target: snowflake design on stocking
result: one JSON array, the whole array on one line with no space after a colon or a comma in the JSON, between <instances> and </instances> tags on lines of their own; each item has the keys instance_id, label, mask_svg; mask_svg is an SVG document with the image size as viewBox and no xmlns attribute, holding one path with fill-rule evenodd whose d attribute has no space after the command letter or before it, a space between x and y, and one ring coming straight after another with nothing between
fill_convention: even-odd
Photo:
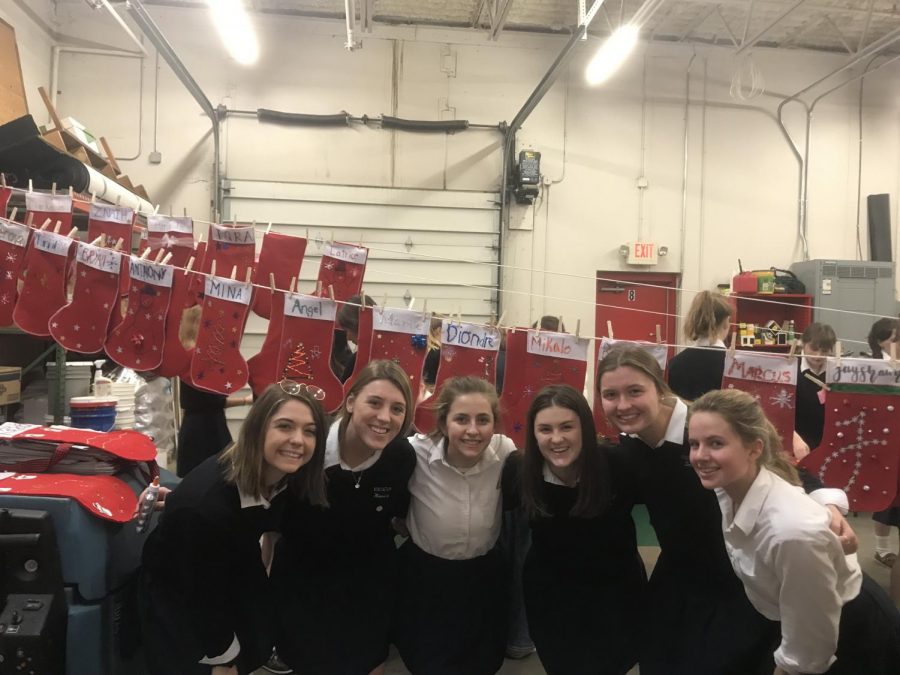
<instances>
[{"instance_id":1,"label":"snowflake design on stocking","mask_svg":"<svg viewBox=\"0 0 900 675\"><path fill-rule=\"evenodd\" d=\"M321 350L318 345L311 347L310 354L311 358L316 359L320 358L321 356Z\"/></svg>"},{"instance_id":2,"label":"snowflake design on stocking","mask_svg":"<svg viewBox=\"0 0 900 675\"><path fill-rule=\"evenodd\" d=\"M783 409L791 408L793 405L793 394L783 387L774 395L769 397L769 401L773 406L777 406Z\"/></svg>"},{"instance_id":3,"label":"snowflake design on stocking","mask_svg":"<svg viewBox=\"0 0 900 675\"><path fill-rule=\"evenodd\" d=\"M455 357L456 353L456 349L451 346L446 346L441 348L441 356L445 361L449 363L453 361Z\"/></svg>"},{"instance_id":4,"label":"snowflake design on stocking","mask_svg":"<svg viewBox=\"0 0 900 675\"><path fill-rule=\"evenodd\" d=\"M848 453L853 452L855 461L853 471L847 483L843 488L846 492L854 485L862 467L862 451L865 447L877 445L887 445L887 440L868 439L864 440L864 427L866 419L866 411L864 410L849 419L836 422L835 427L849 427L856 423L856 433L855 442L849 442L831 452L823 461L818 474L821 481L825 483L825 475L831 462ZM843 434L839 432L837 438L843 438Z\"/></svg>"},{"instance_id":5,"label":"snowflake design on stocking","mask_svg":"<svg viewBox=\"0 0 900 675\"><path fill-rule=\"evenodd\" d=\"M15 263L17 260L17 256L15 253L11 252L7 252L6 257L6 261L8 262Z\"/></svg>"},{"instance_id":6,"label":"snowflake design on stocking","mask_svg":"<svg viewBox=\"0 0 900 675\"><path fill-rule=\"evenodd\" d=\"M9 304L11 300L10 299L10 295L9 293L5 293L1 295L0 296L0 304L5 305Z\"/></svg>"}]
</instances>

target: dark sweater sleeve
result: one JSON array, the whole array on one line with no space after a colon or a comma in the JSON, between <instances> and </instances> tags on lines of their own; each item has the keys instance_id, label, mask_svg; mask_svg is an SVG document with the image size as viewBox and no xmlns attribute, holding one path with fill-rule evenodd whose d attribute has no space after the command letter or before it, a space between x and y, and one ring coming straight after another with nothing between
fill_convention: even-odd
<instances>
[{"instance_id":1,"label":"dark sweater sleeve","mask_svg":"<svg viewBox=\"0 0 900 675\"><path fill-rule=\"evenodd\" d=\"M504 464L501 477L502 507L504 511L509 511L514 510L522 506L521 497L521 491L522 451L518 450L508 456Z\"/></svg>"}]
</instances>

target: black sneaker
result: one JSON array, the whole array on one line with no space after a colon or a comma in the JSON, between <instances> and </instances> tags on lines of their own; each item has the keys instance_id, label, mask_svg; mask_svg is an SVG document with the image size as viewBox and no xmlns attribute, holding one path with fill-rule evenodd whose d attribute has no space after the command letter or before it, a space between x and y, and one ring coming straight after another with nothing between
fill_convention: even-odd
<instances>
[{"instance_id":1,"label":"black sneaker","mask_svg":"<svg viewBox=\"0 0 900 675\"><path fill-rule=\"evenodd\" d=\"M291 675L294 671L281 660L274 648L271 656L263 667L264 670L277 675Z\"/></svg>"}]
</instances>

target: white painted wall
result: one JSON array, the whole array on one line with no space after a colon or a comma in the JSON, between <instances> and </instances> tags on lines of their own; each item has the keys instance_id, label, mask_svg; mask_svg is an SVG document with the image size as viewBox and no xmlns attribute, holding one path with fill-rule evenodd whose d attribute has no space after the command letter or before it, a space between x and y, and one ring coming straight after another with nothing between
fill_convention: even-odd
<instances>
[{"instance_id":1,"label":"white painted wall","mask_svg":"<svg viewBox=\"0 0 900 675\"><path fill-rule=\"evenodd\" d=\"M567 77L557 83L524 126L518 145L542 151L544 174L554 180L533 209L512 212L513 229L504 240L504 263L525 269L503 274L508 322L526 323L547 312L582 321L583 333L593 326L593 279L598 269L620 269L619 244L641 238L669 247L658 271L682 272L685 289L707 288L728 280L739 256L747 268L788 265L802 256L797 230L798 165L773 120L760 112L719 106L736 104L728 92L734 61L731 51L678 45L652 45L641 48L606 87L588 88L581 74L598 41L590 40L578 53ZM378 27L359 52L345 52L343 23L256 16L263 56L257 68L243 69L229 61L202 11L153 7L152 13L214 105L248 109L260 107L311 113L395 114L412 118L462 117L481 124L511 119L561 48L564 38L505 34L497 44L472 31ZM377 129L299 129L260 125L253 119L230 119L225 128L225 174L240 178L338 184L496 191L500 180L500 134L478 130L447 137L385 132ZM140 157L124 164L133 181L145 183L153 200L207 218L210 198L211 145L207 120L164 63L160 64L157 146L164 163L150 166L146 154L153 148L154 59L144 62L143 103L138 102L138 70L134 62L64 54L60 74L60 109L108 137L120 154L138 152L138 109L143 110ZM809 246L811 257L856 258L858 138L857 84L830 95L817 108L813 123L809 188ZM863 113L862 216L863 257L866 253L865 194L887 191L893 200L896 246L900 143L897 120L900 71L892 65L867 78ZM753 55L771 93L792 94L846 61L844 56L797 51L756 50ZM117 42L113 22L77 3L58 9L66 34ZM690 90L687 193L682 248L684 98L688 63L694 55ZM804 119L795 106L787 107L791 131L802 138ZM779 99L768 94L748 104L773 112ZM649 184L642 205L635 183L643 164ZM440 67L455 58L455 74L449 76Z\"/></svg>"},{"instance_id":2,"label":"white painted wall","mask_svg":"<svg viewBox=\"0 0 900 675\"><path fill-rule=\"evenodd\" d=\"M49 117L38 93L39 85L49 89L51 62L51 51L54 41L52 34L56 28L52 0L34 0L23 4L28 9L23 9L23 5L9 0L1 0L0 5L0 17L15 28L18 49L28 108L38 124L46 123Z\"/></svg>"}]
</instances>

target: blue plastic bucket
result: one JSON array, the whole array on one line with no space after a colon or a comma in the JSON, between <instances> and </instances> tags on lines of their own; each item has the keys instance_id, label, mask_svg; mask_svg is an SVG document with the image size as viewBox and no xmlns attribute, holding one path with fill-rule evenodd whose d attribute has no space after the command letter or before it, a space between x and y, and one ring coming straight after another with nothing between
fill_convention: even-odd
<instances>
[{"instance_id":1,"label":"blue plastic bucket","mask_svg":"<svg viewBox=\"0 0 900 675\"><path fill-rule=\"evenodd\" d=\"M85 400L93 397L79 397L81 401L72 400L70 405L71 427L90 429L102 432L110 431L115 427L116 413L116 400L102 399L94 401Z\"/></svg>"}]
</instances>

